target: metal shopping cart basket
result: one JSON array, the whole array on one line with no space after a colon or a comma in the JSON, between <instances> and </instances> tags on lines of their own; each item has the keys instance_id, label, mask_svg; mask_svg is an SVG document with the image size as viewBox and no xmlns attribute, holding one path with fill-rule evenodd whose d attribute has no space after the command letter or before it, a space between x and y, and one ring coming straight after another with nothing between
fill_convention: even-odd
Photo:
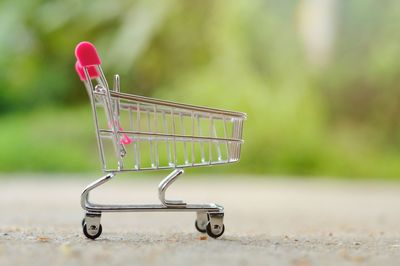
<instances>
[{"instance_id":1,"label":"metal shopping cart basket","mask_svg":"<svg viewBox=\"0 0 400 266\"><path fill-rule=\"evenodd\" d=\"M216 165L237 162L240 158L243 122L246 118L246 114L155 99L120 92L120 81L119 76L115 74L113 88L110 89L101 67L101 61L94 46L88 42L81 42L76 46L75 54L77 59L75 67L78 74L85 86L90 98L102 168L106 175L90 184L83 191L81 197L81 205L85 212L85 216L82 222L83 231L86 237L94 240L101 235L102 231L100 221L102 212L153 212L157 211L190 212L197 212L195 226L198 231L205 233L214 238L220 237L224 232L224 226L223 222L224 210L222 206L213 203L209 204L189 204L179 200L170 200L165 198L166 189L184 172L182 168L191 167ZM89 192L107 182L119 172L154 170L173 170L159 185L158 193L161 204L110 205L96 204L89 201Z\"/></svg>"}]
</instances>

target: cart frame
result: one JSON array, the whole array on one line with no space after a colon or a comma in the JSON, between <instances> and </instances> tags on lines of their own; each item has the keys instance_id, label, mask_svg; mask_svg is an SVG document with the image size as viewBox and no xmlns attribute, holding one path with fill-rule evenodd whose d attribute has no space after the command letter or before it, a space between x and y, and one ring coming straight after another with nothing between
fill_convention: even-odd
<instances>
[{"instance_id":1,"label":"cart frame","mask_svg":"<svg viewBox=\"0 0 400 266\"><path fill-rule=\"evenodd\" d=\"M115 74L113 90L110 90L102 68L100 59L94 46L88 42L82 42L77 45L75 52L77 60L75 68L81 80L84 84L90 98L102 169L107 174L87 186L81 194L81 207L86 211L82 223L83 231L86 237L94 240L102 234L101 216L103 212L197 212L195 226L197 230L214 238L218 238L224 233L225 227L223 222L224 214L224 208L216 203L189 204L181 200L174 200L166 199L166 191L177 179L184 172L183 168L189 167L206 166L237 162L240 158L243 122L246 118L246 114L242 113L178 103L129 94L120 92L120 77ZM89 200L91 191L111 180L119 172L154 170L162 170L171 168L172 172L161 181L158 187L158 196L161 204L99 204L93 203ZM153 119L161 113L163 124L165 124L165 112L170 111L167 115L172 115L173 132L157 132L157 129L152 130L148 122L148 130L140 130L140 116L141 112L147 112L147 117L150 122L150 114L149 110L154 111ZM131 120L132 112L136 111L137 117L137 130L122 130L119 113L124 110L128 110ZM146 141L150 142L151 166L141 167L139 146L141 141ZM104 139L111 139L117 163L115 167L109 167L105 153ZM168 149L168 164L162 165L159 161L157 142L166 142ZM127 167L125 160L127 152L127 145L134 145L135 162L134 167ZM184 146L184 161L178 164L176 146L176 142L182 142ZM202 135L199 119L206 119L210 124L209 135ZM223 121L224 131L224 137L217 136L214 118ZM192 127L191 134L186 134L182 120L182 115L191 119ZM104 110L108 129L101 125L98 112L99 107ZM178 134L175 125L176 114L180 118L183 134ZM233 124L231 137L227 137L227 119ZM200 145L201 156L195 157L194 144ZM188 144L192 145L192 155L190 161L187 149ZM222 156L221 145L226 146L226 153ZM208 160L203 147L208 144ZM195 117L197 120L198 134L195 134ZM212 149L215 145L217 155L213 155Z\"/></svg>"}]
</instances>

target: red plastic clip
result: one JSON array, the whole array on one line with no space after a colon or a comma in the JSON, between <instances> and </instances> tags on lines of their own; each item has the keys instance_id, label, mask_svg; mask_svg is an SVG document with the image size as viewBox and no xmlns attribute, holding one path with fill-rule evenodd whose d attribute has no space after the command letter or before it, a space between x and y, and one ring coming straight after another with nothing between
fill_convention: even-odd
<instances>
[{"instance_id":1,"label":"red plastic clip","mask_svg":"<svg viewBox=\"0 0 400 266\"><path fill-rule=\"evenodd\" d=\"M89 42L85 41L81 42L76 46L75 51L75 55L81 66L84 67L96 65L100 65L101 61L96 49L94 45Z\"/></svg>"},{"instance_id":2,"label":"red plastic clip","mask_svg":"<svg viewBox=\"0 0 400 266\"><path fill-rule=\"evenodd\" d=\"M80 64L78 60L75 64L75 69L81 80L81 81L85 81L86 79L86 77L83 68ZM87 69L88 69L88 73L91 79L94 79L99 77L99 74L95 66L88 66Z\"/></svg>"}]
</instances>

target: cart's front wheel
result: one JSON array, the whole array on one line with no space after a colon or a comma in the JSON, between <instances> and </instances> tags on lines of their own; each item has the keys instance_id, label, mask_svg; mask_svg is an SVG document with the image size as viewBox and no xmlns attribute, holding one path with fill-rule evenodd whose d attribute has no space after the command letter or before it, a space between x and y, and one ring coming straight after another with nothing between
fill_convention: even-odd
<instances>
[{"instance_id":1,"label":"cart's front wheel","mask_svg":"<svg viewBox=\"0 0 400 266\"><path fill-rule=\"evenodd\" d=\"M102 232L102 226L100 223L98 227L91 225L88 229L86 223L84 223L83 226L83 232L86 237L90 239L94 240L100 236Z\"/></svg>"},{"instance_id":2,"label":"cart's front wheel","mask_svg":"<svg viewBox=\"0 0 400 266\"><path fill-rule=\"evenodd\" d=\"M223 223L221 228L221 226L214 226L214 228L212 227L211 222L209 222L206 227L206 231L209 236L216 239L217 238L223 235L225 228L224 224Z\"/></svg>"}]
</instances>

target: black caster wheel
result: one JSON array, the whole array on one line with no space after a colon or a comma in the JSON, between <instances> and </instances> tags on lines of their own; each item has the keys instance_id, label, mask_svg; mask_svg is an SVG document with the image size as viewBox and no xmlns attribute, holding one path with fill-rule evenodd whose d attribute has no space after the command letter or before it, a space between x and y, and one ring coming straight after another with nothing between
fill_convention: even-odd
<instances>
[{"instance_id":1,"label":"black caster wheel","mask_svg":"<svg viewBox=\"0 0 400 266\"><path fill-rule=\"evenodd\" d=\"M225 230L225 226L223 224L222 228L222 231L220 233L216 234L213 233L212 230L210 222L209 222L206 227L206 231L208 235L209 236L215 239L223 235L223 234Z\"/></svg>"},{"instance_id":2,"label":"black caster wheel","mask_svg":"<svg viewBox=\"0 0 400 266\"><path fill-rule=\"evenodd\" d=\"M198 231L201 233L206 233L207 232L206 228L202 229L199 227L198 222L196 219L195 223L195 227L197 230Z\"/></svg>"},{"instance_id":3,"label":"black caster wheel","mask_svg":"<svg viewBox=\"0 0 400 266\"><path fill-rule=\"evenodd\" d=\"M83 232L86 237L90 239L94 240L100 236L102 232L102 226L100 223L98 231L95 235L90 235L87 230L87 225L85 224L83 224Z\"/></svg>"}]
</instances>

